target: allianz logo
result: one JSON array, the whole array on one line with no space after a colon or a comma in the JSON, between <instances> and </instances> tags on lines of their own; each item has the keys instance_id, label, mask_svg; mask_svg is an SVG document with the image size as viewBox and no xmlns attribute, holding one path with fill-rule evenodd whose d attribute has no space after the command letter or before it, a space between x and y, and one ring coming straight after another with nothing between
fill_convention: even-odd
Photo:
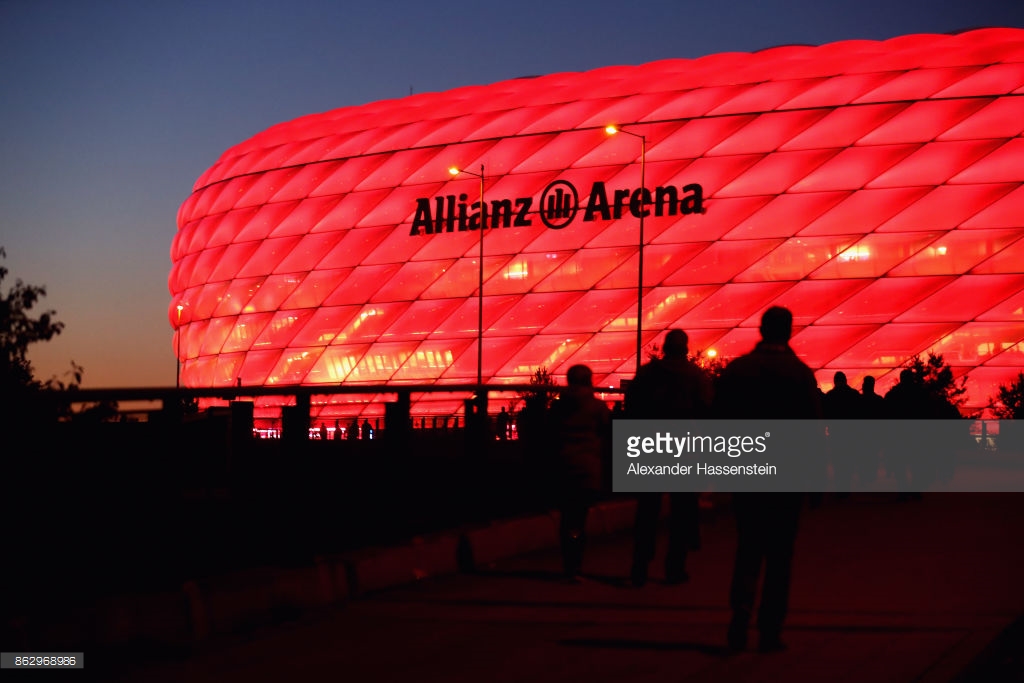
<instances>
[{"instance_id":1,"label":"allianz logo","mask_svg":"<svg viewBox=\"0 0 1024 683\"><path fill-rule=\"evenodd\" d=\"M535 210L533 197L523 197L485 200L481 217L480 200L470 203L467 194L419 198L409 236L430 235L479 230L482 224L485 228L531 227L535 216L548 228L557 230L569 226L582 211L582 222L605 221L622 218L626 212L635 217L705 214L703 187L696 183L680 186L659 186L652 190L645 188L609 190L601 180L592 184L585 206L581 208L579 193L573 184L564 180L555 180L545 188Z\"/></svg>"}]
</instances>

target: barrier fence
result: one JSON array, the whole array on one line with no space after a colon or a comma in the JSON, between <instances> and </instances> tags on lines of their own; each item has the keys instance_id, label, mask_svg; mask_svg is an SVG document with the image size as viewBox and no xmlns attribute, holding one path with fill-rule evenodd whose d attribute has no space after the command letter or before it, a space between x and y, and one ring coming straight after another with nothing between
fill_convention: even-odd
<instances>
[{"instance_id":1,"label":"barrier fence","mask_svg":"<svg viewBox=\"0 0 1024 683\"><path fill-rule=\"evenodd\" d=\"M184 388L151 387L133 388L81 389L53 394L52 401L70 406L72 418L90 405L104 404L117 407L105 418L114 421L175 421L229 415L236 421L252 421L253 436L260 438L289 438L293 436L314 439L363 439L364 428L378 438L390 428L450 431L480 429L496 439L517 439L520 432L520 423L529 412L556 395L558 387L527 384L480 385L472 384L448 385L369 385ZM597 395L611 407L622 401L622 388L597 388Z\"/></svg>"}]
</instances>

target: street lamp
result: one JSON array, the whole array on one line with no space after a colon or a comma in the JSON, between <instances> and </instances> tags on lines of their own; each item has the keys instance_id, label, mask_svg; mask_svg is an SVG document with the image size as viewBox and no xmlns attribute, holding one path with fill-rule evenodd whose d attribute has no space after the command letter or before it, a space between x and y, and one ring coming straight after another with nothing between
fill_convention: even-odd
<instances>
[{"instance_id":1,"label":"street lamp","mask_svg":"<svg viewBox=\"0 0 1024 683\"><path fill-rule=\"evenodd\" d=\"M176 388L180 388L181 351L181 315L184 308L183 304L177 304L177 326L176 331L177 335L176 352Z\"/></svg>"},{"instance_id":2,"label":"street lamp","mask_svg":"<svg viewBox=\"0 0 1024 683\"><path fill-rule=\"evenodd\" d=\"M640 201L638 260L637 305L636 354L636 368L638 372L641 366L642 340L642 321L643 309L642 305L644 262L643 258L644 248L644 218L647 212L644 203L644 195L646 191L645 176L646 136L625 130L620 126L608 125L605 130L607 134L612 135L621 132L640 139L641 147L640 164L641 162Z\"/></svg>"},{"instance_id":3,"label":"street lamp","mask_svg":"<svg viewBox=\"0 0 1024 683\"><path fill-rule=\"evenodd\" d=\"M479 228L480 232L479 239L479 263L478 286L478 339L477 362L477 385L482 385L482 353L483 331L483 303L484 269L483 263L484 257L484 235L486 216L484 200L484 165L481 164L479 173L456 167L449 167L449 172L453 177L463 173L479 178L479 193L480 197L479 204Z\"/></svg>"}]
</instances>

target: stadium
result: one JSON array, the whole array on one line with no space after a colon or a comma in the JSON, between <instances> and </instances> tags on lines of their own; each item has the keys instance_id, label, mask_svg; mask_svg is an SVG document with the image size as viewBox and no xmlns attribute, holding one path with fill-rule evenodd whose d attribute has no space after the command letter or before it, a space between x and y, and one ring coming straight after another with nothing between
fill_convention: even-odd
<instances>
[{"instance_id":1,"label":"stadium","mask_svg":"<svg viewBox=\"0 0 1024 683\"><path fill-rule=\"evenodd\" d=\"M967 386L967 408L980 408L1024 366L1024 30L992 27L950 35L908 35L884 41L853 40L817 46L791 46L518 79L336 109L281 123L229 149L198 179L179 211L171 253L169 320L184 387L523 384L542 368L560 383L571 364L587 363L600 386L620 387L670 327L686 329L692 350L729 360L757 343L759 314L770 305L784 305L795 313L794 350L813 368L824 391L840 369L855 387L869 374L884 394L909 358L929 352L940 354ZM381 414L381 406L338 397L314 405L315 421ZM459 396L413 396L412 414L457 414L464 406ZM255 415L268 419L278 410L264 398Z\"/></svg>"}]
</instances>

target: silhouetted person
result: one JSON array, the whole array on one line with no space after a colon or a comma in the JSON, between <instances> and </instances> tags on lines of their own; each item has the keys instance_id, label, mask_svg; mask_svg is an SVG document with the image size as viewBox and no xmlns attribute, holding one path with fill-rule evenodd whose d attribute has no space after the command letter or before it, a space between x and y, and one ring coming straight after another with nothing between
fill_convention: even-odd
<instances>
[{"instance_id":1,"label":"silhouetted person","mask_svg":"<svg viewBox=\"0 0 1024 683\"><path fill-rule=\"evenodd\" d=\"M884 398L875 391L875 377L868 375L862 381L862 387L861 391L862 401L862 411L863 419L873 420L878 419L884 419L886 416L886 411Z\"/></svg>"},{"instance_id":2,"label":"silhouetted person","mask_svg":"<svg viewBox=\"0 0 1024 683\"><path fill-rule=\"evenodd\" d=\"M711 397L710 381L703 371L688 359L688 336L683 330L673 329L666 334L661 357L642 366L628 387L625 398L625 414L628 419L691 419L705 417L709 414ZM669 542L665 566L665 577L667 583L681 583L687 581L686 562L689 551L700 547L699 518L699 494L695 492L674 492L669 494ZM663 497L661 493L638 493L632 566L630 576L633 585L642 587L647 581L650 562L655 555L658 518Z\"/></svg>"},{"instance_id":3,"label":"silhouetted person","mask_svg":"<svg viewBox=\"0 0 1024 683\"><path fill-rule=\"evenodd\" d=\"M549 433L559 474L560 526L560 537L564 574L574 580L581 568L585 541L585 523L590 506L598 496L602 481L602 465L611 446L611 421L610 412L605 404L594 396L591 369L584 365L574 365L567 371L567 386L553 402L548 415Z\"/></svg>"},{"instance_id":4,"label":"silhouetted person","mask_svg":"<svg viewBox=\"0 0 1024 683\"><path fill-rule=\"evenodd\" d=\"M780 636L788 605L792 561L802 499L800 493L734 493L732 497L737 527L737 546L730 595L732 617L728 631L728 646L734 650L744 649L762 567L765 574L758 614L759 647L763 652L785 649ZM763 313L760 326L761 340L753 351L730 362L723 370L715 389L715 417L735 419L816 419L821 417L820 395L813 372L796 355L788 344L792 331L792 315L788 309L773 306Z\"/></svg>"},{"instance_id":5,"label":"silhouetted person","mask_svg":"<svg viewBox=\"0 0 1024 683\"><path fill-rule=\"evenodd\" d=\"M346 438L349 440L354 440L359 438L359 424L357 418L353 418L348 427L346 434Z\"/></svg>"},{"instance_id":6,"label":"silhouetted person","mask_svg":"<svg viewBox=\"0 0 1024 683\"><path fill-rule=\"evenodd\" d=\"M319 429L320 440L325 441L328 439L328 429L325 423L321 422Z\"/></svg>"},{"instance_id":7,"label":"silhouetted person","mask_svg":"<svg viewBox=\"0 0 1024 683\"><path fill-rule=\"evenodd\" d=\"M906 445L913 442L913 425L907 421L928 419L931 414L929 395L923 383L910 368L904 368L900 373L899 381L886 394L884 399L888 416L893 419L904 421L894 432L894 443L885 444L885 453L887 468L892 470L895 478L900 500L921 499L921 492L911 492L913 474L911 471L909 454L906 450Z\"/></svg>"},{"instance_id":8,"label":"silhouetted person","mask_svg":"<svg viewBox=\"0 0 1024 683\"><path fill-rule=\"evenodd\" d=\"M506 411L505 407L502 407L496 419L497 427L497 433L499 440L507 440L509 435L510 419L509 413Z\"/></svg>"},{"instance_id":9,"label":"silhouetted person","mask_svg":"<svg viewBox=\"0 0 1024 683\"><path fill-rule=\"evenodd\" d=\"M373 438L373 429L367 418L366 420L365 418L361 428L361 438L364 440L369 440Z\"/></svg>"},{"instance_id":10,"label":"silhouetted person","mask_svg":"<svg viewBox=\"0 0 1024 683\"><path fill-rule=\"evenodd\" d=\"M342 430L339 419L336 419L334 423L334 427L333 440L340 440L342 437Z\"/></svg>"},{"instance_id":11,"label":"silhouetted person","mask_svg":"<svg viewBox=\"0 0 1024 683\"><path fill-rule=\"evenodd\" d=\"M865 456L857 459L856 470L862 483L872 483L877 476L880 455L883 445L879 433L868 428L867 432L861 435L864 443ZM863 420L880 420L887 418L887 413L884 398L875 391L875 377L868 375L862 380L861 397L861 415Z\"/></svg>"},{"instance_id":12,"label":"silhouetted person","mask_svg":"<svg viewBox=\"0 0 1024 683\"><path fill-rule=\"evenodd\" d=\"M862 415L862 398L859 392L849 386L846 374L838 370L834 375L834 387L825 394L822 403L824 417L828 420L829 436L829 446L836 490L840 497L844 497L850 492L860 441L857 425L852 421L860 419Z\"/></svg>"},{"instance_id":13,"label":"silhouetted person","mask_svg":"<svg viewBox=\"0 0 1024 683\"><path fill-rule=\"evenodd\" d=\"M910 368L905 368L900 371L899 381L887 393L884 398L889 415L895 419L927 419L930 413L928 393L923 383Z\"/></svg>"},{"instance_id":14,"label":"silhouetted person","mask_svg":"<svg viewBox=\"0 0 1024 683\"><path fill-rule=\"evenodd\" d=\"M922 496L921 491L937 478L944 479L952 475L956 449L964 445L955 433L939 448L927 453L920 452L914 446L917 440L915 431L923 427L919 424L904 421L896 428L892 444L887 444L886 453L887 463L894 468L900 499L920 500ZM918 420L957 420L961 418L959 410L946 396L929 389L919 375L909 368L904 368L900 374L900 381L885 395L885 403L889 417L903 421Z\"/></svg>"}]
</instances>

